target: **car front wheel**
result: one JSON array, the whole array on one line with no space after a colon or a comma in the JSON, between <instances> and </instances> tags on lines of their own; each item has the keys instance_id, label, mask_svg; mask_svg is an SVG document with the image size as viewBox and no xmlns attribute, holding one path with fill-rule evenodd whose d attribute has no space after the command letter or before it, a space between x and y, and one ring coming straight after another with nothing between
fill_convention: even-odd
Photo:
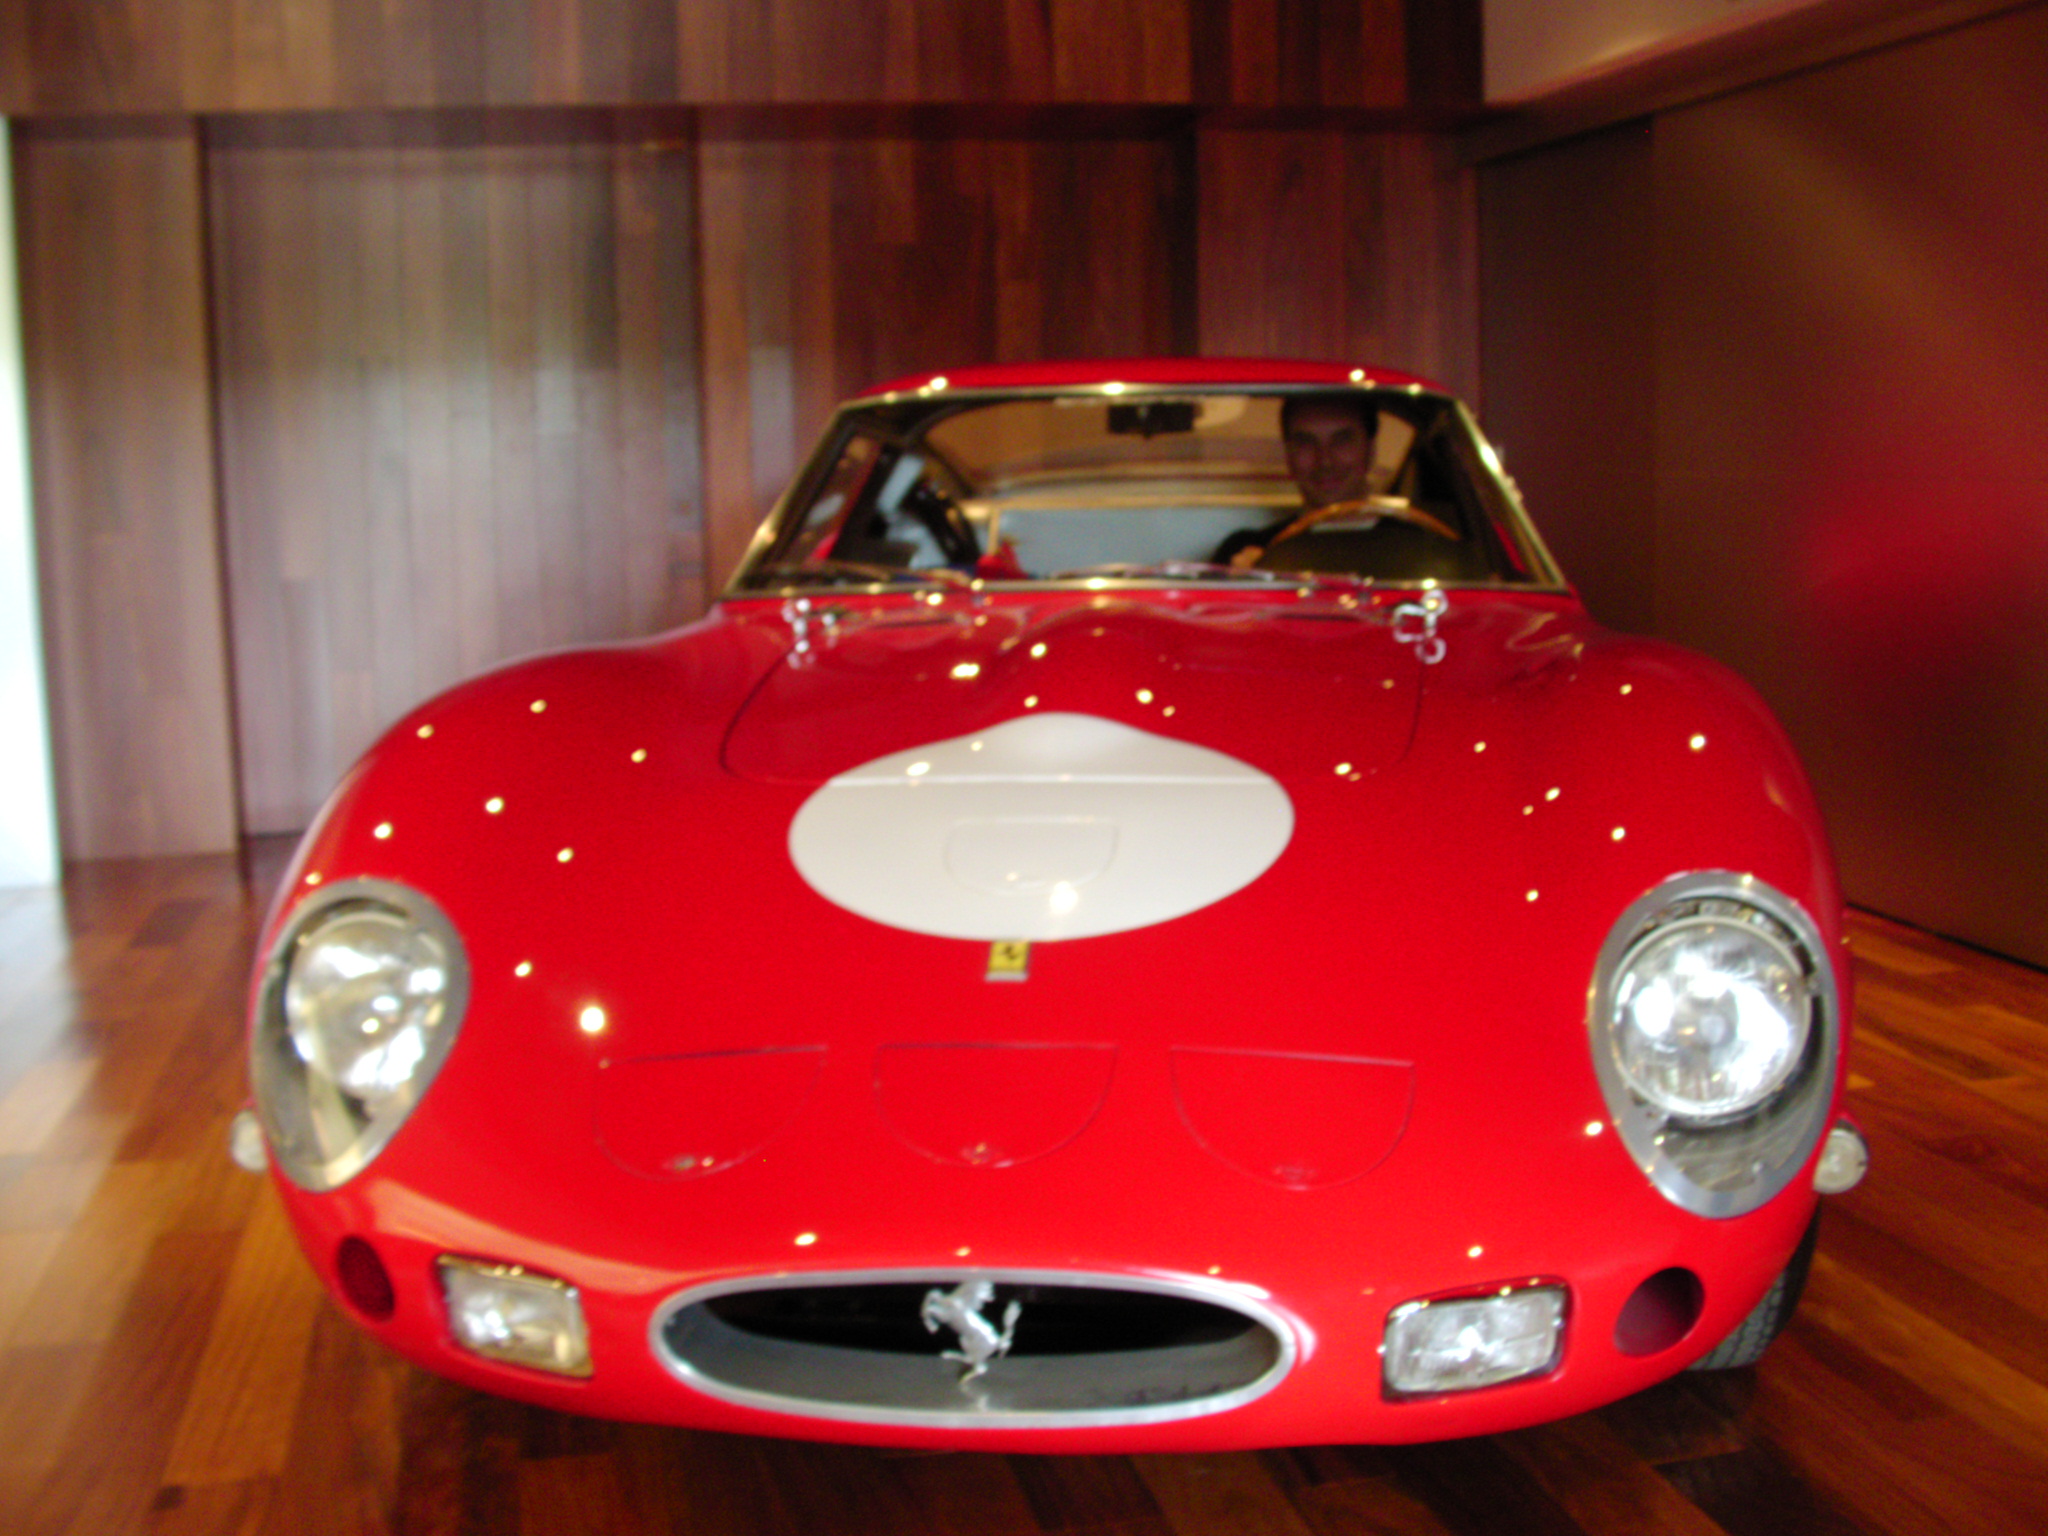
<instances>
[{"instance_id":1,"label":"car front wheel","mask_svg":"<svg viewBox=\"0 0 2048 1536\"><path fill-rule=\"evenodd\" d=\"M1819 1213L1817 1208L1799 1245L1769 1289L1745 1320L1713 1349L1689 1367L1694 1370L1725 1370L1754 1365L1789 1322L1804 1291L1818 1235Z\"/></svg>"}]
</instances>

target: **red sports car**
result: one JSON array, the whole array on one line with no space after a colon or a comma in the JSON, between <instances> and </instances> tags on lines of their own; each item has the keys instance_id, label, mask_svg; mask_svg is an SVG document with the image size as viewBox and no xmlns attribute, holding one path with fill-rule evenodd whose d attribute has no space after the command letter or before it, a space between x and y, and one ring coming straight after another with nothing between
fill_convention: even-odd
<instances>
[{"instance_id":1,"label":"red sports car","mask_svg":"<svg viewBox=\"0 0 2048 1536\"><path fill-rule=\"evenodd\" d=\"M773 1435L1049 1451L1411 1441L1499 1430L1587 1410L1691 1366L1754 1360L1797 1303L1822 1192L1856 1182L1864 1144L1839 1111L1850 1011L1837 878L1804 776L1778 727L1745 684L1697 655L1597 628L1553 563L1467 411L1435 386L1383 370L1266 361L1120 361L988 369L896 382L851 400L761 530L712 616L672 635L519 662L422 705L351 771L305 840L268 928L254 984L247 1156L262 1148L310 1262L366 1330L418 1363L481 1388L577 1412Z\"/></svg>"}]
</instances>

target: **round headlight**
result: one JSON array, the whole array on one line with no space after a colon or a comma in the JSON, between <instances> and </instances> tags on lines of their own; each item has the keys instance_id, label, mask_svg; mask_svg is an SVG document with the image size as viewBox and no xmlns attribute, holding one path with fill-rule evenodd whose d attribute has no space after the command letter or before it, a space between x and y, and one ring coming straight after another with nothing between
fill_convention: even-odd
<instances>
[{"instance_id":1,"label":"round headlight","mask_svg":"<svg viewBox=\"0 0 2048 1536\"><path fill-rule=\"evenodd\" d=\"M414 925L403 913L377 905L344 910L300 935L286 964L283 1009L292 1045L305 1064L372 1109L404 1092L446 1014L448 957L444 946L432 933Z\"/></svg>"},{"instance_id":2,"label":"round headlight","mask_svg":"<svg viewBox=\"0 0 2048 1536\"><path fill-rule=\"evenodd\" d=\"M314 1191L337 1187L374 1159L414 1108L452 1045L466 998L466 968L459 939L440 910L418 893L385 882L355 881L338 884L300 910L281 938L266 969L252 1040L252 1081L260 1115L279 1164L294 1181Z\"/></svg>"},{"instance_id":3,"label":"round headlight","mask_svg":"<svg viewBox=\"0 0 2048 1536\"><path fill-rule=\"evenodd\" d=\"M1811 998L1804 970L1791 950L1756 919L1700 915L1675 921L1640 940L1623 959L1613 987L1609 1040L1616 1064L1632 1089L1660 1110L1691 1123L1714 1122L1742 1115L1765 1101L1788 1081L1802 1059L1810 1026Z\"/></svg>"},{"instance_id":4,"label":"round headlight","mask_svg":"<svg viewBox=\"0 0 2048 1536\"><path fill-rule=\"evenodd\" d=\"M1756 1209L1789 1185L1825 1130L1841 1046L1840 996L1824 935L1796 902L1749 874L1706 871L1674 877L1646 893L1620 915L1601 950L1589 996L1588 1021L1594 1071L1621 1143L1656 1188L1675 1204L1702 1216L1731 1218Z\"/></svg>"}]
</instances>

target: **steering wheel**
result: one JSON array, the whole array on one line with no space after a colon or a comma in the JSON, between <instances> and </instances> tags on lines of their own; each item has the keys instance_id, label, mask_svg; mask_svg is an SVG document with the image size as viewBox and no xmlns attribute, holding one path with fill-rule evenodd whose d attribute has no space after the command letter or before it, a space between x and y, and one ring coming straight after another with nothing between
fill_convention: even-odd
<instances>
[{"instance_id":1,"label":"steering wheel","mask_svg":"<svg viewBox=\"0 0 2048 1536\"><path fill-rule=\"evenodd\" d=\"M1392 498L1364 497L1332 503L1303 513L1276 534L1263 548L1269 549L1304 532L1322 522L1348 516L1362 515L1374 518L1390 518L1411 524L1441 538L1455 542L1461 541L1461 535L1439 519L1405 501Z\"/></svg>"},{"instance_id":2,"label":"steering wheel","mask_svg":"<svg viewBox=\"0 0 2048 1536\"><path fill-rule=\"evenodd\" d=\"M957 567L972 568L982 554L974 530L958 507L928 482L921 480L905 493L898 509L912 517L929 532L948 563Z\"/></svg>"}]
</instances>

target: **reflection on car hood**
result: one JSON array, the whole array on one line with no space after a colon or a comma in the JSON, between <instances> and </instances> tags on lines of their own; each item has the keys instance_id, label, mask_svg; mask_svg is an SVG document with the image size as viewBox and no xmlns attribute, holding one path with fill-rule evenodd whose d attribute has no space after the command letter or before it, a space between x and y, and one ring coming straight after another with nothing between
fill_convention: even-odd
<instances>
[{"instance_id":1,"label":"reflection on car hood","mask_svg":"<svg viewBox=\"0 0 2048 1536\"><path fill-rule=\"evenodd\" d=\"M725 746L728 770L756 781L816 785L866 762L1041 712L1099 716L1178 741L1221 746L1282 783L1368 774L1399 760L1413 733L1421 668L1412 648L1394 640L1385 622L1361 608L1219 605L1212 611L1185 611L1113 601L1073 605L978 606L959 601L835 619L828 607L807 624L801 648L770 674L741 711Z\"/></svg>"}]
</instances>

